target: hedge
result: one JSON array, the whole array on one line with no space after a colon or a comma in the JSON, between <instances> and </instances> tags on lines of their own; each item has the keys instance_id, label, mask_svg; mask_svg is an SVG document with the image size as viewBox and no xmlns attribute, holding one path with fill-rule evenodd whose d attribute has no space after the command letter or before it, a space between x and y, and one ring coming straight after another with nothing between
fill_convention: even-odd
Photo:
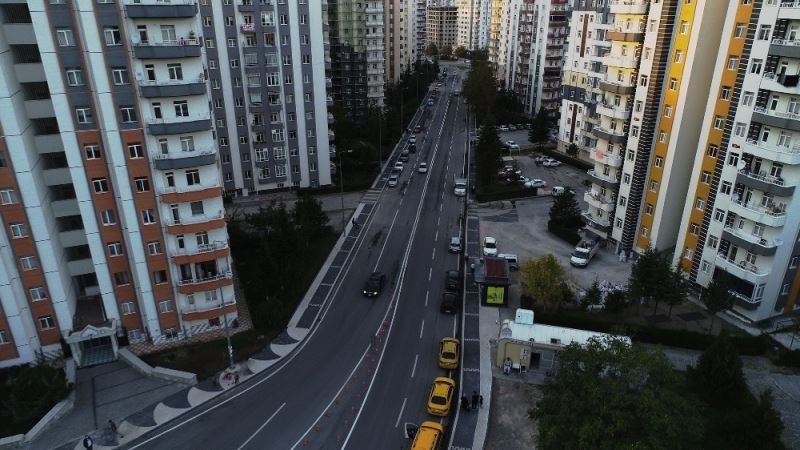
<instances>
[{"instance_id":1,"label":"hedge","mask_svg":"<svg viewBox=\"0 0 800 450\"><path fill-rule=\"evenodd\" d=\"M548 156L558 160L564 163L578 168L584 170L589 170L595 167L591 164L586 162L578 158L573 157L561 152L551 149L543 148L538 151Z\"/></svg>"},{"instance_id":2,"label":"hedge","mask_svg":"<svg viewBox=\"0 0 800 450\"><path fill-rule=\"evenodd\" d=\"M800 367L800 350L793 350L791 351L785 350L780 353L778 358L775 362L775 364L787 367L792 367L796 368Z\"/></svg>"},{"instance_id":3,"label":"hedge","mask_svg":"<svg viewBox=\"0 0 800 450\"><path fill-rule=\"evenodd\" d=\"M548 312L536 311L535 318L537 323L609 333L622 333L639 342L699 350L705 350L714 340L717 336L691 331L655 328L650 326L614 323L589 317L559 312ZM765 335L755 336L731 336L731 340L741 355L762 355L773 346L772 339Z\"/></svg>"},{"instance_id":4,"label":"hedge","mask_svg":"<svg viewBox=\"0 0 800 450\"><path fill-rule=\"evenodd\" d=\"M552 225L548 221L548 231L556 236L561 239L573 245L577 245L578 242L580 242L581 238L576 229L568 228L556 225Z\"/></svg>"}]
</instances>

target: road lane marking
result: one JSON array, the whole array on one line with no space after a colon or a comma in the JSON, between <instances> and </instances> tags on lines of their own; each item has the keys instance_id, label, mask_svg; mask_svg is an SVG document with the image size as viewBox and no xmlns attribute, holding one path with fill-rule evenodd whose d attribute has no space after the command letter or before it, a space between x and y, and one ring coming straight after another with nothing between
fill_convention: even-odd
<instances>
[{"instance_id":1,"label":"road lane marking","mask_svg":"<svg viewBox=\"0 0 800 450\"><path fill-rule=\"evenodd\" d=\"M416 354L415 357L414 363L412 368L411 377L412 379L414 376L418 361L418 354Z\"/></svg>"},{"instance_id":2,"label":"road lane marking","mask_svg":"<svg viewBox=\"0 0 800 450\"><path fill-rule=\"evenodd\" d=\"M438 241L438 235L439 231L437 229L435 236L434 242L435 240L435 242Z\"/></svg>"},{"instance_id":3,"label":"road lane marking","mask_svg":"<svg viewBox=\"0 0 800 450\"><path fill-rule=\"evenodd\" d=\"M428 305L429 291L426 291L425 302L425 307L429 306Z\"/></svg>"},{"instance_id":4,"label":"road lane marking","mask_svg":"<svg viewBox=\"0 0 800 450\"><path fill-rule=\"evenodd\" d=\"M432 273L432 268L433 267L429 268L429 272L428 281L431 281Z\"/></svg>"},{"instance_id":5,"label":"road lane marking","mask_svg":"<svg viewBox=\"0 0 800 450\"><path fill-rule=\"evenodd\" d=\"M280 411L286 404L285 402L256 430L242 445L238 446L238 450L242 449L255 438L255 437Z\"/></svg>"},{"instance_id":6,"label":"road lane marking","mask_svg":"<svg viewBox=\"0 0 800 450\"><path fill-rule=\"evenodd\" d=\"M440 224L441 216L439 216L437 220L437 228Z\"/></svg>"},{"instance_id":7,"label":"road lane marking","mask_svg":"<svg viewBox=\"0 0 800 450\"><path fill-rule=\"evenodd\" d=\"M378 256L377 260L373 269L373 272L376 272L387 243L389 240L389 236L390 236L396 220L400 210L399 207L395 214L385 239Z\"/></svg>"},{"instance_id":8,"label":"road lane marking","mask_svg":"<svg viewBox=\"0 0 800 450\"><path fill-rule=\"evenodd\" d=\"M405 405L406 405L407 397L405 397L402 404L396 421L395 428L398 428L402 415Z\"/></svg>"},{"instance_id":9,"label":"road lane marking","mask_svg":"<svg viewBox=\"0 0 800 450\"><path fill-rule=\"evenodd\" d=\"M420 333L419 338L422 339L423 335L425 322L424 319L423 319L421 323Z\"/></svg>"},{"instance_id":10,"label":"road lane marking","mask_svg":"<svg viewBox=\"0 0 800 450\"><path fill-rule=\"evenodd\" d=\"M436 250L435 246L433 249L432 256L432 258L430 259L435 260Z\"/></svg>"},{"instance_id":11,"label":"road lane marking","mask_svg":"<svg viewBox=\"0 0 800 450\"><path fill-rule=\"evenodd\" d=\"M440 209L439 207L440 211L441 212L443 208L443 203L440 203Z\"/></svg>"}]
</instances>

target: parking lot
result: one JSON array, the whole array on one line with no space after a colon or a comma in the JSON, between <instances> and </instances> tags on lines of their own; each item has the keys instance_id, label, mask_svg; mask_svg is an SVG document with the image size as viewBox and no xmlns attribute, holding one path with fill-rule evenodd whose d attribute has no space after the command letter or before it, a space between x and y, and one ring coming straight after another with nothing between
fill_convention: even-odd
<instances>
[{"instance_id":1,"label":"parking lot","mask_svg":"<svg viewBox=\"0 0 800 450\"><path fill-rule=\"evenodd\" d=\"M582 184L588 175L581 170L565 165L554 168L547 168L536 165L530 156L515 157L524 177L544 179L548 187L539 190L539 196L515 201L515 207L508 201L471 205L471 212L479 216L481 239L487 236L495 237L498 241L499 252L517 254L522 265L527 259L534 259L552 253L564 267L568 278L575 286L585 289L596 279L600 281L606 280L617 283L626 283L630 270L630 264L619 261L612 248L601 249L586 268L574 268L569 263L569 257L574 247L551 234L546 229L553 200L550 193L552 187L558 185L573 187L576 192L576 198L582 210L587 208L582 196L586 189Z\"/></svg>"}]
</instances>

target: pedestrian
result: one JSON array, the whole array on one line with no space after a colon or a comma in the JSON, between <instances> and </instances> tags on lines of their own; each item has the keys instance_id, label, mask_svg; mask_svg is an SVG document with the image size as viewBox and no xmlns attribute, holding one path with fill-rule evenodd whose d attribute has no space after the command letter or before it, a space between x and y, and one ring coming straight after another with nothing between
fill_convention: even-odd
<instances>
[{"instance_id":1,"label":"pedestrian","mask_svg":"<svg viewBox=\"0 0 800 450\"><path fill-rule=\"evenodd\" d=\"M473 390L473 392L471 400L471 405L472 409L476 409L478 406L479 400L479 396L477 392L478 391Z\"/></svg>"},{"instance_id":2,"label":"pedestrian","mask_svg":"<svg viewBox=\"0 0 800 450\"><path fill-rule=\"evenodd\" d=\"M239 384L240 376L238 372L234 375L234 383L238 385Z\"/></svg>"},{"instance_id":3,"label":"pedestrian","mask_svg":"<svg viewBox=\"0 0 800 450\"><path fill-rule=\"evenodd\" d=\"M123 435L122 434L118 432L118 430L117 426L112 419L109 419L108 423L108 427L115 437L123 437Z\"/></svg>"},{"instance_id":4,"label":"pedestrian","mask_svg":"<svg viewBox=\"0 0 800 450\"><path fill-rule=\"evenodd\" d=\"M462 395L461 399L461 403L462 407L465 411L469 411L470 407L469 406L469 401L466 395Z\"/></svg>"},{"instance_id":5,"label":"pedestrian","mask_svg":"<svg viewBox=\"0 0 800 450\"><path fill-rule=\"evenodd\" d=\"M85 435L85 436L82 442L83 443L83 447L88 450L92 450L93 448L93 442L92 438L88 435Z\"/></svg>"},{"instance_id":6,"label":"pedestrian","mask_svg":"<svg viewBox=\"0 0 800 450\"><path fill-rule=\"evenodd\" d=\"M483 396L481 395L479 395L479 404L482 409L483 406Z\"/></svg>"}]
</instances>

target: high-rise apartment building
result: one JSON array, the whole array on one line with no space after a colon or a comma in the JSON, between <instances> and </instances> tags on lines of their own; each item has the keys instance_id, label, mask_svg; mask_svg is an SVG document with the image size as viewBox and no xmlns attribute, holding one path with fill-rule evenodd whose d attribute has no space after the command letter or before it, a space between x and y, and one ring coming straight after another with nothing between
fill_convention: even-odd
<instances>
[{"instance_id":1,"label":"high-rise apartment building","mask_svg":"<svg viewBox=\"0 0 800 450\"><path fill-rule=\"evenodd\" d=\"M458 46L462 46L468 50L475 50L480 48L478 37L478 22L481 16L481 5L484 0L457 0L458 14Z\"/></svg>"},{"instance_id":2,"label":"high-rise apartment building","mask_svg":"<svg viewBox=\"0 0 800 450\"><path fill-rule=\"evenodd\" d=\"M498 77L504 78L506 88L518 94L527 114L534 115L542 107L553 117L557 116L561 105L561 81L568 30L569 5L566 0L514 0L505 4L501 26Z\"/></svg>"},{"instance_id":3,"label":"high-rise apartment building","mask_svg":"<svg viewBox=\"0 0 800 450\"><path fill-rule=\"evenodd\" d=\"M410 16L412 20L409 31L409 44L411 52L411 59L412 63L425 58L425 50L428 44L427 37L427 10L428 6L431 2L428 0L410 0Z\"/></svg>"},{"instance_id":4,"label":"high-rise apartment building","mask_svg":"<svg viewBox=\"0 0 800 450\"><path fill-rule=\"evenodd\" d=\"M385 77L385 44L384 1L329 0L327 12L329 26L328 30L330 43L331 79L328 85L328 92L335 102L339 102L351 118L365 118L369 108L383 105Z\"/></svg>"},{"instance_id":5,"label":"high-rise apartment building","mask_svg":"<svg viewBox=\"0 0 800 450\"><path fill-rule=\"evenodd\" d=\"M89 365L113 359L120 343L144 341L160 344L214 329L237 317L223 202L222 160L212 109L207 51L198 4L190 1L170 2L79 2L32 0L0 4L3 25L0 29L0 66L4 75L0 81L0 242L0 365L11 365L60 355L63 337L78 365Z\"/></svg>"},{"instance_id":6,"label":"high-rise apartment building","mask_svg":"<svg viewBox=\"0 0 800 450\"><path fill-rule=\"evenodd\" d=\"M328 140L328 120L326 90L324 25L321 6L312 2L261 2L257 0L240 0L236 2L200 1L199 32L205 42L207 62L206 66L225 190L234 196L285 188L323 187L331 182ZM145 78L152 77L152 64L144 64ZM150 8L166 8L171 3L194 3L194 2L146 2L166 4Z\"/></svg>"},{"instance_id":7,"label":"high-rise apartment building","mask_svg":"<svg viewBox=\"0 0 800 450\"><path fill-rule=\"evenodd\" d=\"M796 310L800 283L800 235L800 196L795 192L800 179L800 40L800 10L794 2L756 1L734 2L714 11L725 19L716 57L704 61L714 67L712 82L706 92L705 118L701 126L700 138L693 147L692 162L687 182L689 186L679 226L673 230L671 221L669 231L678 233L674 258L695 286L707 286L710 281L726 272L732 283L732 290L737 300L732 311L744 321L757 323L778 315L789 314Z\"/></svg>"},{"instance_id":8,"label":"high-rise apartment building","mask_svg":"<svg viewBox=\"0 0 800 450\"><path fill-rule=\"evenodd\" d=\"M455 49L458 43L458 9L454 6L430 6L427 10L427 29L426 34L428 43L434 43L440 49L444 46L450 46Z\"/></svg>"}]
</instances>

